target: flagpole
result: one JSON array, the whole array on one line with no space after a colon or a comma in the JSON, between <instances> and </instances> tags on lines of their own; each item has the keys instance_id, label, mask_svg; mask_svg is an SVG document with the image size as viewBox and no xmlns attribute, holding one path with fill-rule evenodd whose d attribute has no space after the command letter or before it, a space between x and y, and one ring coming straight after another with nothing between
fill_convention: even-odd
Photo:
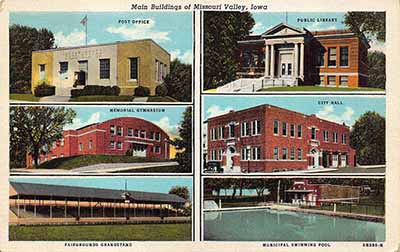
<instances>
[{"instance_id":1,"label":"flagpole","mask_svg":"<svg viewBox=\"0 0 400 252\"><path fill-rule=\"evenodd\" d=\"M85 29L85 40L87 46L87 25L88 21L87 18L87 14L86 16Z\"/></svg>"}]
</instances>

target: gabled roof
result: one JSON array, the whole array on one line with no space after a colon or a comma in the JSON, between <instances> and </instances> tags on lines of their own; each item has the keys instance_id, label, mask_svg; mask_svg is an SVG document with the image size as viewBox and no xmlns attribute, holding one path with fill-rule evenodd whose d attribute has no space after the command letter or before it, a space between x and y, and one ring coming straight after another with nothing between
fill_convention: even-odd
<instances>
[{"instance_id":1,"label":"gabled roof","mask_svg":"<svg viewBox=\"0 0 400 252\"><path fill-rule=\"evenodd\" d=\"M281 23L271 28L265 32L261 34L261 37L280 36L285 35L303 35L307 33L307 30L304 28L301 29L296 27L291 26L285 23Z\"/></svg>"},{"instance_id":2,"label":"gabled roof","mask_svg":"<svg viewBox=\"0 0 400 252\"><path fill-rule=\"evenodd\" d=\"M13 182L9 182L18 195L24 197L28 196L47 197L60 198L75 199L80 198L81 200L86 199L114 200L119 201L125 201L124 195L128 194L132 202L162 203L185 203L186 200L176 195L172 194L148 192L136 191L127 191L121 190L86 187L82 187L58 185L31 183Z\"/></svg>"}]
</instances>

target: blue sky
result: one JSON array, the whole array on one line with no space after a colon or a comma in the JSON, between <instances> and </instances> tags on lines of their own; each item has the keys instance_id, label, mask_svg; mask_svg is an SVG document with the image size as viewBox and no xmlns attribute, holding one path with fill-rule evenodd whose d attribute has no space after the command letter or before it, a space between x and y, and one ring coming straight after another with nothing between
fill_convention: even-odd
<instances>
[{"instance_id":1,"label":"blue sky","mask_svg":"<svg viewBox=\"0 0 400 252\"><path fill-rule=\"evenodd\" d=\"M87 178L67 178L10 178L10 182L18 182L35 183L48 184L72 186L90 187L101 188L124 190L125 186L125 181L127 181L127 186L128 190L144 191L148 192L152 192L167 193L174 186L185 186L189 187L190 197L192 197L192 179L188 177L118 177Z\"/></svg>"},{"instance_id":2,"label":"blue sky","mask_svg":"<svg viewBox=\"0 0 400 252\"><path fill-rule=\"evenodd\" d=\"M368 111L374 111L378 113L382 116L385 116L385 108L386 104L384 96L299 96L268 96L264 95L256 96L243 96L239 95L231 96L213 96L204 96L204 103L203 111L205 120L211 117L227 113L230 110L238 110L252 107L263 104L269 104L295 111L307 114L315 114L320 118L340 123L345 123L350 126L354 124L355 120L359 118L362 114ZM331 101L338 101L344 103L341 105L332 105ZM327 101L329 104L318 104L322 101Z\"/></svg>"},{"instance_id":3,"label":"blue sky","mask_svg":"<svg viewBox=\"0 0 400 252\"><path fill-rule=\"evenodd\" d=\"M299 28L303 27L311 31L325 30L338 29L344 29L348 28L344 24L344 18L345 12L341 13L333 12L287 12L288 22L289 25ZM252 14L255 21L255 24L252 30L252 34L260 34L280 23L286 23L286 12L270 12L266 13L260 12L253 12ZM374 37L369 37L370 40L371 50L385 51L385 47L384 43L377 41ZM317 19L326 18L336 19L336 21L322 22Z\"/></svg>"},{"instance_id":4,"label":"blue sky","mask_svg":"<svg viewBox=\"0 0 400 252\"><path fill-rule=\"evenodd\" d=\"M174 106L131 106L85 106L84 107L80 106L68 106L75 111L77 115L72 124L68 124L64 129L76 129L92 123L102 122L114 118L128 116L141 118L152 122L159 126L171 136L178 136L178 128L183 118L183 114L186 108L185 106L176 107ZM153 108L166 110L164 112L143 112L137 111L144 108L145 109ZM110 112L110 109L134 109L134 112Z\"/></svg>"},{"instance_id":5,"label":"blue sky","mask_svg":"<svg viewBox=\"0 0 400 252\"><path fill-rule=\"evenodd\" d=\"M104 12L100 13L92 12L87 13L81 12L12 12L10 15L10 25L15 24L19 24L37 28L46 28L52 31L55 37L56 43L59 47L85 45L85 28L80 22L86 14L88 17L88 44L100 44L118 41L152 38L154 40L171 53L172 58L177 58L186 63L192 63L192 25L193 21L191 12ZM147 24L128 24L120 23L119 20L148 20Z\"/></svg>"}]
</instances>

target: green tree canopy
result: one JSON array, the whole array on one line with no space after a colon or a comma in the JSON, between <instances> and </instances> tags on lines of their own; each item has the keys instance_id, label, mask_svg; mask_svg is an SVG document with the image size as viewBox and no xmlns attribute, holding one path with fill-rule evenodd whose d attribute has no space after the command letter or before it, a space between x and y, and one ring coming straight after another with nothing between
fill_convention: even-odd
<instances>
[{"instance_id":1,"label":"green tree canopy","mask_svg":"<svg viewBox=\"0 0 400 252\"><path fill-rule=\"evenodd\" d=\"M349 12L345 14L345 18L344 22L354 33L361 34L359 33L369 34L374 36L380 41L385 41L386 28L385 25L385 12Z\"/></svg>"},{"instance_id":2,"label":"green tree canopy","mask_svg":"<svg viewBox=\"0 0 400 252\"><path fill-rule=\"evenodd\" d=\"M190 172L192 168L192 111L191 107L187 107L183 115L183 119L179 128L179 134L180 138L175 138L171 143L179 152L177 153L175 158L179 164L182 172Z\"/></svg>"},{"instance_id":3,"label":"green tree canopy","mask_svg":"<svg viewBox=\"0 0 400 252\"><path fill-rule=\"evenodd\" d=\"M38 29L26 26L13 24L9 27L10 43L10 92L29 92L31 81L31 71L32 51L54 48L54 36L52 32L47 29Z\"/></svg>"},{"instance_id":4,"label":"green tree canopy","mask_svg":"<svg viewBox=\"0 0 400 252\"><path fill-rule=\"evenodd\" d=\"M186 200L189 200L190 198L189 190L188 187L184 186L174 186L169 190L169 194L173 194L178 196Z\"/></svg>"},{"instance_id":5,"label":"green tree canopy","mask_svg":"<svg viewBox=\"0 0 400 252\"><path fill-rule=\"evenodd\" d=\"M177 59L174 59L170 65L170 72L164 79L164 84L166 84L168 91L168 95L180 101L186 102L190 102L192 97L192 68L191 64L185 64L181 62Z\"/></svg>"},{"instance_id":6,"label":"green tree canopy","mask_svg":"<svg viewBox=\"0 0 400 252\"><path fill-rule=\"evenodd\" d=\"M255 23L251 13L245 12L205 12L204 15L204 88L207 89L216 88L217 86L234 80L238 67L238 63L234 56L234 55L238 48L237 41L242 40L247 36L248 36Z\"/></svg>"},{"instance_id":7,"label":"green tree canopy","mask_svg":"<svg viewBox=\"0 0 400 252\"><path fill-rule=\"evenodd\" d=\"M350 133L350 146L356 150L356 158L358 163L362 165L372 165L385 164L385 118L375 112L368 111L361 116L354 124Z\"/></svg>"},{"instance_id":8,"label":"green tree canopy","mask_svg":"<svg viewBox=\"0 0 400 252\"><path fill-rule=\"evenodd\" d=\"M18 146L25 148L25 151L32 155L34 162L34 166L38 167L38 159L41 152L46 151L47 147L63 137L63 129L64 125L71 123L76 114L74 110L63 107L30 107L20 106L10 108L10 143L11 151L13 151L13 147Z\"/></svg>"},{"instance_id":9,"label":"green tree canopy","mask_svg":"<svg viewBox=\"0 0 400 252\"><path fill-rule=\"evenodd\" d=\"M385 55L383 52L377 51L371 51L373 52L368 52L368 86L371 87L381 88L385 89L386 77L386 67L385 69L386 64Z\"/></svg>"}]
</instances>

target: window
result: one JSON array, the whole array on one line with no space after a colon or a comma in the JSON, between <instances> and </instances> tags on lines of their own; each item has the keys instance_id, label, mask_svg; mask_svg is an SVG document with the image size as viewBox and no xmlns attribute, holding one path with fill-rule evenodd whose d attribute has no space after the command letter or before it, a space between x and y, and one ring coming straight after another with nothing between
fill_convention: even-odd
<instances>
[{"instance_id":1,"label":"window","mask_svg":"<svg viewBox=\"0 0 400 252\"><path fill-rule=\"evenodd\" d=\"M123 136L123 128L119 126L117 126L117 135L119 136Z\"/></svg>"},{"instance_id":2,"label":"window","mask_svg":"<svg viewBox=\"0 0 400 252\"><path fill-rule=\"evenodd\" d=\"M347 135L346 134L342 134L342 144L347 144Z\"/></svg>"},{"instance_id":3,"label":"window","mask_svg":"<svg viewBox=\"0 0 400 252\"><path fill-rule=\"evenodd\" d=\"M118 150L122 150L123 146L122 142L117 142L117 148Z\"/></svg>"},{"instance_id":4,"label":"window","mask_svg":"<svg viewBox=\"0 0 400 252\"><path fill-rule=\"evenodd\" d=\"M295 137L295 125L294 124L290 124L290 137Z\"/></svg>"},{"instance_id":5,"label":"window","mask_svg":"<svg viewBox=\"0 0 400 252\"><path fill-rule=\"evenodd\" d=\"M246 148L242 148L241 151L241 160L246 160Z\"/></svg>"},{"instance_id":6,"label":"window","mask_svg":"<svg viewBox=\"0 0 400 252\"><path fill-rule=\"evenodd\" d=\"M345 47L340 47L340 66L348 66L348 48L347 46Z\"/></svg>"},{"instance_id":7,"label":"window","mask_svg":"<svg viewBox=\"0 0 400 252\"><path fill-rule=\"evenodd\" d=\"M89 146L88 146L90 150L93 148L93 141L91 140L89 140Z\"/></svg>"},{"instance_id":8,"label":"window","mask_svg":"<svg viewBox=\"0 0 400 252\"><path fill-rule=\"evenodd\" d=\"M223 139L224 135L224 127L218 127L217 132L217 139Z\"/></svg>"},{"instance_id":9,"label":"window","mask_svg":"<svg viewBox=\"0 0 400 252\"><path fill-rule=\"evenodd\" d=\"M110 133L111 135L115 135L115 126L114 125L110 125Z\"/></svg>"},{"instance_id":10,"label":"window","mask_svg":"<svg viewBox=\"0 0 400 252\"><path fill-rule=\"evenodd\" d=\"M348 76L340 76L340 82L339 82L341 86L348 86Z\"/></svg>"},{"instance_id":11,"label":"window","mask_svg":"<svg viewBox=\"0 0 400 252\"><path fill-rule=\"evenodd\" d=\"M128 128L128 132L127 135L129 136L133 136L133 129L132 128Z\"/></svg>"},{"instance_id":12,"label":"window","mask_svg":"<svg viewBox=\"0 0 400 252\"><path fill-rule=\"evenodd\" d=\"M235 127L234 123L230 123L232 124L229 124L229 137L235 137Z\"/></svg>"},{"instance_id":13,"label":"window","mask_svg":"<svg viewBox=\"0 0 400 252\"><path fill-rule=\"evenodd\" d=\"M159 146L154 146L154 152L157 153L161 153L161 147Z\"/></svg>"},{"instance_id":14,"label":"window","mask_svg":"<svg viewBox=\"0 0 400 252\"><path fill-rule=\"evenodd\" d=\"M260 160L261 158L261 147L253 147L252 150L252 160Z\"/></svg>"},{"instance_id":15,"label":"window","mask_svg":"<svg viewBox=\"0 0 400 252\"><path fill-rule=\"evenodd\" d=\"M295 150L296 149L292 148L290 150L290 160L294 160L295 158Z\"/></svg>"},{"instance_id":16,"label":"window","mask_svg":"<svg viewBox=\"0 0 400 252\"><path fill-rule=\"evenodd\" d=\"M216 160L222 160L222 155L223 151L224 150L221 149L217 150L217 151L216 155L217 153Z\"/></svg>"},{"instance_id":17,"label":"window","mask_svg":"<svg viewBox=\"0 0 400 252\"><path fill-rule=\"evenodd\" d=\"M329 132L325 130L323 132L323 138L325 142L328 142L329 140Z\"/></svg>"},{"instance_id":18,"label":"window","mask_svg":"<svg viewBox=\"0 0 400 252\"><path fill-rule=\"evenodd\" d=\"M140 138L146 138L146 131L145 130L141 130L140 133Z\"/></svg>"},{"instance_id":19,"label":"window","mask_svg":"<svg viewBox=\"0 0 400 252\"><path fill-rule=\"evenodd\" d=\"M99 60L100 64L100 79L110 79L110 59L101 59Z\"/></svg>"},{"instance_id":20,"label":"window","mask_svg":"<svg viewBox=\"0 0 400 252\"><path fill-rule=\"evenodd\" d=\"M252 126L252 130L251 128L252 134L253 135L258 135L260 132L261 127L260 126L260 121L256 120L254 120L254 122L253 120L251 124Z\"/></svg>"},{"instance_id":21,"label":"window","mask_svg":"<svg viewBox=\"0 0 400 252\"><path fill-rule=\"evenodd\" d=\"M302 136L302 125L298 125L297 129L298 127L297 131L297 135L300 139Z\"/></svg>"},{"instance_id":22,"label":"window","mask_svg":"<svg viewBox=\"0 0 400 252\"><path fill-rule=\"evenodd\" d=\"M285 160L287 159L287 148L282 148L282 159Z\"/></svg>"},{"instance_id":23,"label":"window","mask_svg":"<svg viewBox=\"0 0 400 252\"><path fill-rule=\"evenodd\" d=\"M138 58L131 58L129 59L130 65L130 80L137 80L138 78Z\"/></svg>"},{"instance_id":24,"label":"window","mask_svg":"<svg viewBox=\"0 0 400 252\"><path fill-rule=\"evenodd\" d=\"M161 135L158 131L155 135L155 140L160 141L161 137Z\"/></svg>"},{"instance_id":25,"label":"window","mask_svg":"<svg viewBox=\"0 0 400 252\"><path fill-rule=\"evenodd\" d=\"M316 129L317 128L313 127L311 129L311 139L314 140L316 139Z\"/></svg>"},{"instance_id":26,"label":"window","mask_svg":"<svg viewBox=\"0 0 400 252\"><path fill-rule=\"evenodd\" d=\"M249 128L248 122L242 122L241 127L241 136L249 136L250 131Z\"/></svg>"},{"instance_id":27,"label":"window","mask_svg":"<svg viewBox=\"0 0 400 252\"><path fill-rule=\"evenodd\" d=\"M321 46L318 54L317 63L318 66L323 66L325 65L324 58L325 49L322 47Z\"/></svg>"},{"instance_id":28,"label":"window","mask_svg":"<svg viewBox=\"0 0 400 252\"><path fill-rule=\"evenodd\" d=\"M68 78L68 74L67 76L68 70L68 62L62 62L58 63L60 64L60 76L61 80L64 80Z\"/></svg>"},{"instance_id":29,"label":"window","mask_svg":"<svg viewBox=\"0 0 400 252\"><path fill-rule=\"evenodd\" d=\"M211 140L215 140L216 139L215 136L215 128L211 128L210 132L211 138Z\"/></svg>"},{"instance_id":30,"label":"window","mask_svg":"<svg viewBox=\"0 0 400 252\"><path fill-rule=\"evenodd\" d=\"M150 137L149 138L153 140L155 139L155 133L151 131L150 133Z\"/></svg>"},{"instance_id":31,"label":"window","mask_svg":"<svg viewBox=\"0 0 400 252\"><path fill-rule=\"evenodd\" d=\"M135 137L139 137L140 131L139 129L135 129L134 131L134 135Z\"/></svg>"},{"instance_id":32,"label":"window","mask_svg":"<svg viewBox=\"0 0 400 252\"><path fill-rule=\"evenodd\" d=\"M334 47L330 48L328 50L329 57L328 55L328 66L336 66L336 48Z\"/></svg>"},{"instance_id":33,"label":"window","mask_svg":"<svg viewBox=\"0 0 400 252\"><path fill-rule=\"evenodd\" d=\"M274 120L274 134L277 134L275 135L279 134L279 121L278 120Z\"/></svg>"},{"instance_id":34,"label":"window","mask_svg":"<svg viewBox=\"0 0 400 252\"><path fill-rule=\"evenodd\" d=\"M110 141L110 149L115 149L115 142L114 141Z\"/></svg>"},{"instance_id":35,"label":"window","mask_svg":"<svg viewBox=\"0 0 400 252\"><path fill-rule=\"evenodd\" d=\"M324 75L320 75L320 79L319 84L321 85L325 85L325 76Z\"/></svg>"},{"instance_id":36,"label":"window","mask_svg":"<svg viewBox=\"0 0 400 252\"><path fill-rule=\"evenodd\" d=\"M83 143L79 143L79 151L83 151Z\"/></svg>"},{"instance_id":37,"label":"window","mask_svg":"<svg viewBox=\"0 0 400 252\"><path fill-rule=\"evenodd\" d=\"M40 80L44 80L45 78L45 64L40 64L39 67L39 74Z\"/></svg>"},{"instance_id":38,"label":"window","mask_svg":"<svg viewBox=\"0 0 400 252\"><path fill-rule=\"evenodd\" d=\"M302 149L298 148L297 150L298 160L302 160Z\"/></svg>"},{"instance_id":39,"label":"window","mask_svg":"<svg viewBox=\"0 0 400 252\"><path fill-rule=\"evenodd\" d=\"M332 85L335 86L336 84L336 76L328 76L328 85Z\"/></svg>"},{"instance_id":40,"label":"window","mask_svg":"<svg viewBox=\"0 0 400 252\"><path fill-rule=\"evenodd\" d=\"M249 148L242 148L241 151L241 160L250 160L251 156L250 155L251 149Z\"/></svg>"},{"instance_id":41,"label":"window","mask_svg":"<svg viewBox=\"0 0 400 252\"><path fill-rule=\"evenodd\" d=\"M282 124L282 134L283 136L287 136L287 124L288 123L284 122Z\"/></svg>"},{"instance_id":42,"label":"window","mask_svg":"<svg viewBox=\"0 0 400 252\"><path fill-rule=\"evenodd\" d=\"M274 160L278 160L279 158L279 149L280 148L276 147L275 146L273 154L273 158Z\"/></svg>"},{"instance_id":43,"label":"window","mask_svg":"<svg viewBox=\"0 0 400 252\"><path fill-rule=\"evenodd\" d=\"M338 143L338 136L337 132L333 132L332 137L333 137L333 141L334 143Z\"/></svg>"},{"instance_id":44,"label":"window","mask_svg":"<svg viewBox=\"0 0 400 252\"><path fill-rule=\"evenodd\" d=\"M288 75L292 75L292 64L290 63L288 63Z\"/></svg>"}]
</instances>

